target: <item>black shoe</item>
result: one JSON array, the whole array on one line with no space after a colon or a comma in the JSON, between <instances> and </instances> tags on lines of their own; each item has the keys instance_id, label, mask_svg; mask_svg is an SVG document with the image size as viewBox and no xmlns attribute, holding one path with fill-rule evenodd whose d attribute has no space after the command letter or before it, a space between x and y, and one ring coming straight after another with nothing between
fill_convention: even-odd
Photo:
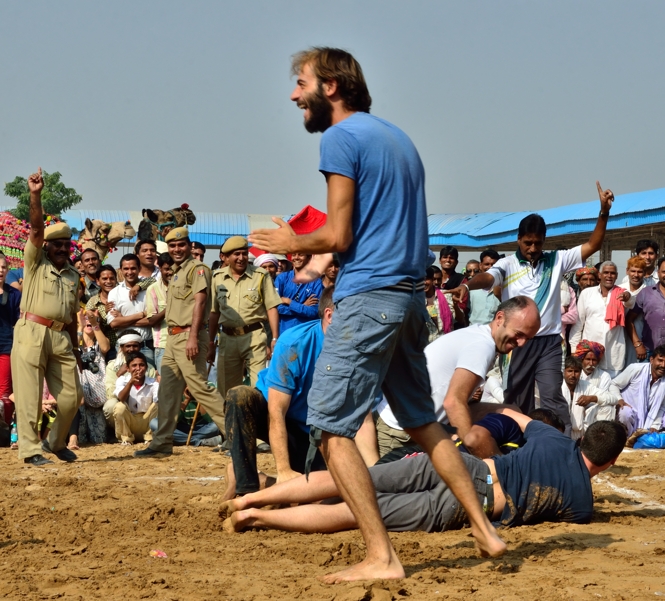
<instances>
[{"instance_id":1,"label":"black shoe","mask_svg":"<svg viewBox=\"0 0 665 601\"><path fill-rule=\"evenodd\" d=\"M133 456L136 458L159 458L173 455L172 454L172 451L156 451L149 447L144 448L146 449L139 450L134 452Z\"/></svg>"},{"instance_id":2,"label":"black shoe","mask_svg":"<svg viewBox=\"0 0 665 601\"><path fill-rule=\"evenodd\" d=\"M33 456L24 459L24 463L35 466L41 466L54 463L50 460L39 454Z\"/></svg>"},{"instance_id":3,"label":"black shoe","mask_svg":"<svg viewBox=\"0 0 665 601\"><path fill-rule=\"evenodd\" d=\"M65 448L57 451L52 451L49 444L47 440L42 440L42 448L44 452L55 454L56 457L62 461L67 462L73 462L77 460L77 456L74 452L69 449Z\"/></svg>"},{"instance_id":4,"label":"black shoe","mask_svg":"<svg viewBox=\"0 0 665 601\"><path fill-rule=\"evenodd\" d=\"M257 444L256 451L258 453L271 453L271 448L269 444L264 442L258 445Z\"/></svg>"}]
</instances>

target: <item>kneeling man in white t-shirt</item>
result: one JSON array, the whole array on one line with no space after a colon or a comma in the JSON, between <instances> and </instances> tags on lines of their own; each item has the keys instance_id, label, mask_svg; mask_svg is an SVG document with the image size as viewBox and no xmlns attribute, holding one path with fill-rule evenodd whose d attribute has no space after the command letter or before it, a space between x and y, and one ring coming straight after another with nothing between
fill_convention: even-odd
<instances>
[{"instance_id":1,"label":"kneeling man in white t-shirt","mask_svg":"<svg viewBox=\"0 0 665 601\"><path fill-rule=\"evenodd\" d=\"M516 296L500 304L493 319L489 324L477 325L454 331L439 338L427 346L425 351L433 401L437 418L440 423L453 426L469 451L481 457L491 452L488 441L472 429L473 422L483 417L486 413L496 411L498 405L491 403L475 403L469 406L468 401L485 380L487 374L493 367L497 353L506 354L523 345L537 334L540 324L540 316L535 302L527 296ZM406 445L409 441L391 410L385 396L376 409L380 456L393 449Z\"/></svg>"}]
</instances>

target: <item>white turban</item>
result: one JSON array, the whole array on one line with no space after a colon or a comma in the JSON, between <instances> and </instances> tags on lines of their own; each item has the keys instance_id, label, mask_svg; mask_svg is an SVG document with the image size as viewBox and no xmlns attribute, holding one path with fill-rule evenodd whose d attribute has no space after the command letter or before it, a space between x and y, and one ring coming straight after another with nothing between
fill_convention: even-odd
<instances>
[{"instance_id":1,"label":"white turban","mask_svg":"<svg viewBox=\"0 0 665 601\"><path fill-rule=\"evenodd\" d=\"M118 344L120 345L124 345L131 342L141 342L142 340L141 336L137 334L125 334L118 339Z\"/></svg>"},{"instance_id":2,"label":"white turban","mask_svg":"<svg viewBox=\"0 0 665 601\"><path fill-rule=\"evenodd\" d=\"M271 263L278 267L279 261L277 255L266 253L261 255L254 260L254 267L260 267L267 263Z\"/></svg>"}]
</instances>

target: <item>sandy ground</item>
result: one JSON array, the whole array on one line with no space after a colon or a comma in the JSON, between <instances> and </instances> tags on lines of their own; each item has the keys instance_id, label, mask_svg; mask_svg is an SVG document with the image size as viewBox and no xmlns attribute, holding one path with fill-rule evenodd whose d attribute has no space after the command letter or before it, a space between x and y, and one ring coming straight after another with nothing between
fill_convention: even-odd
<instances>
[{"instance_id":1,"label":"sandy ground","mask_svg":"<svg viewBox=\"0 0 665 601\"><path fill-rule=\"evenodd\" d=\"M391 535L408 575L404 580L324 586L315 577L360 559L363 547L357 531L332 535L302 535L273 532L223 533L217 513L228 459L208 449L177 449L173 457L160 460L133 460L127 447L105 445L80 450L78 462L38 468L24 466L10 449L0 449L0 463L5 476L0 505L0 597L11 599L88 599L247 600L302 599L343 601L421 599L525 600L652 599L665 596L665 451L630 451L623 453L616 467L595 479L596 512L593 524L578 526L549 524L503 531L511 551L498 561L476 558L468 530L441 534L404 533ZM272 457L262 455L260 466L269 471ZM151 550L162 550L168 558L151 557Z\"/></svg>"}]
</instances>

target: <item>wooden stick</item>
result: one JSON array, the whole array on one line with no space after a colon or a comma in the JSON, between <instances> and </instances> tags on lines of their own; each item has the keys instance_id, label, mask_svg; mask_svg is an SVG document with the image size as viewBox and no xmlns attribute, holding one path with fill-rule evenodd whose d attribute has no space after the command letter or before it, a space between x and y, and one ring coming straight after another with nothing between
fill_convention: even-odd
<instances>
[{"instance_id":1,"label":"wooden stick","mask_svg":"<svg viewBox=\"0 0 665 601\"><path fill-rule=\"evenodd\" d=\"M186 446L189 446L199 412L200 407L200 403L198 401L195 411L190 429L186 443ZM208 370L207 377L209 377L211 369L214 364L210 364Z\"/></svg>"}]
</instances>

